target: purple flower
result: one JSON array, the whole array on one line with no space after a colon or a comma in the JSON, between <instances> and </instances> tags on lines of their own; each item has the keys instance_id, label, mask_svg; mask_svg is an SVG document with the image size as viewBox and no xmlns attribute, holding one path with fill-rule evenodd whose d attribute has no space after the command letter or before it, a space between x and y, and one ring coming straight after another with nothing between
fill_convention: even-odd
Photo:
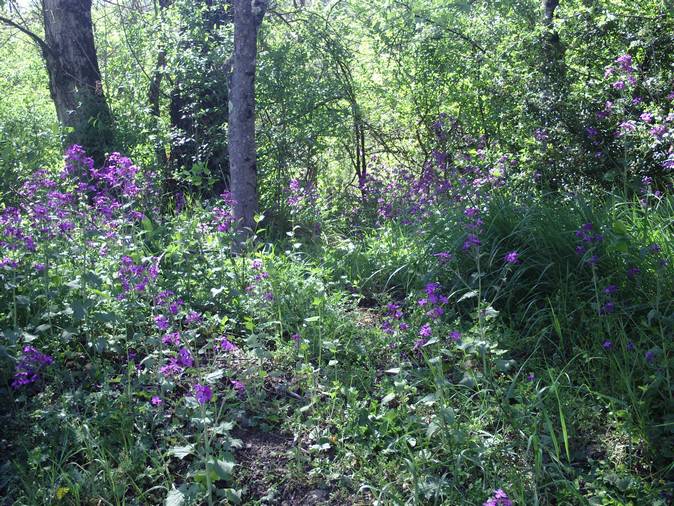
<instances>
[{"instance_id":1,"label":"purple flower","mask_svg":"<svg viewBox=\"0 0 674 506\"><path fill-rule=\"evenodd\" d=\"M453 330L455 331L451 331L449 335L450 339L455 342L459 342L461 339L461 334L459 331Z\"/></svg>"},{"instance_id":2,"label":"purple flower","mask_svg":"<svg viewBox=\"0 0 674 506\"><path fill-rule=\"evenodd\" d=\"M600 308L600 312L598 312L602 315L612 314L615 310L615 305L612 301L608 301Z\"/></svg>"},{"instance_id":3,"label":"purple flower","mask_svg":"<svg viewBox=\"0 0 674 506\"><path fill-rule=\"evenodd\" d=\"M196 384L194 387L194 396L199 403L203 405L209 402L212 398L213 393L209 386L200 384Z\"/></svg>"},{"instance_id":4,"label":"purple flower","mask_svg":"<svg viewBox=\"0 0 674 506\"><path fill-rule=\"evenodd\" d=\"M615 294L618 290L617 286L613 284L612 284L610 285L609 285L603 290L606 295L610 295Z\"/></svg>"},{"instance_id":5,"label":"purple flower","mask_svg":"<svg viewBox=\"0 0 674 506\"><path fill-rule=\"evenodd\" d=\"M463 250L468 250L474 247L479 247L481 243L480 239L474 234L468 234L468 235L465 240L463 246Z\"/></svg>"},{"instance_id":6,"label":"purple flower","mask_svg":"<svg viewBox=\"0 0 674 506\"><path fill-rule=\"evenodd\" d=\"M630 340L627 344L627 351L634 351L636 348L635 344L631 341Z\"/></svg>"},{"instance_id":7,"label":"purple flower","mask_svg":"<svg viewBox=\"0 0 674 506\"><path fill-rule=\"evenodd\" d=\"M301 337L299 333L295 333L291 335L291 339L297 343L301 340Z\"/></svg>"},{"instance_id":8,"label":"purple flower","mask_svg":"<svg viewBox=\"0 0 674 506\"><path fill-rule=\"evenodd\" d=\"M649 363L653 363L655 358L655 354L654 351L650 350L645 353L645 360Z\"/></svg>"},{"instance_id":9,"label":"purple flower","mask_svg":"<svg viewBox=\"0 0 674 506\"><path fill-rule=\"evenodd\" d=\"M177 332L173 332L165 334L162 338L162 343L167 345L171 344L177 346L180 344L180 333L176 331Z\"/></svg>"},{"instance_id":10,"label":"purple flower","mask_svg":"<svg viewBox=\"0 0 674 506\"><path fill-rule=\"evenodd\" d=\"M613 346L613 345L612 341L607 339L602 343L602 347L607 351L611 350Z\"/></svg>"},{"instance_id":11,"label":"purple flower","mask_svg":"<svg viewBox=\"0 0 674 506\"><path fill-rule=\"evenodd\" d=\"M586 130L588 137L592 138L596 137L599 133L599 132L596 128L592 127L587 127Z\"/></svg>"},{"instance_id":12,"label":"purple flower","mask_svg":"<svg viewBox=\"0 0 674 506\"><path fill-rule=\"evenodd\" d=\"M401 331L405 331L409 329L409 324L402 322L401 324L400 322L399 328Z\"/></svg>"},{"instance_id":13,"label":"purple flower","mask_svg":"<svg viewBox=\"0 0 674 506\"><path fill-rule=\"evenodd\" d=\"M445 263L451 260L452 259L452 255L450 253L446 252L442 251L444 252L439 252L432 255L434 256L438 259L439 263Z\"/></svg>"},{"instance_id":14,"label":"purple flower","mask_svg":"<svg viewBox=\"0 0 674 506\"><path fill-rule=\"evenodd\" d=\"M636 122L632 120L628 120L620 123L619 128L621 132L620 135L625 133L632 132L636 130Z\"/></svg>"},{"instance_id":15,"label":"purple flower","mask_svg":"<svg viewBox=\"0 0 674 506\"><path fill-rule=\"evenodd\" d=\"M182 367L193 367L193 359L191 354L188 349L183 347L178 352L177 364Z\"/></svg>"},{"instance_id":16,"label":"purple flower","mask_svg":"<svg viewBox=\"0 0 674 506\"><path fill-rule=\"evenodd\" d=\"M163 402L163 400L158 396L153 396L150 401L153 406L158 406L162 404Z\"/></svg>"},{"instance_id":17,"label":"purple flower","mask_svg":"<svg viewBox=\"0 0 674 506\"><path fill-rule=\"evenodd\" d=\"M530 372L527 376L527 381L532 382L535 380L535 374L532 372Z\"/></svg>"},{"instance_id":18,"label":"purple flower","mask_svg":"<svg viewBox=\"0 0 674 506\"><path fill-rule=\"evenodd\" d=\"M181 374L183 372L183 368L178 364L177 358L170 358L168 363L160 368L160 372L163 376L168 377Z\"/></svg>"},{"instance_id":19,"label":"purple flower","mask_svg":"<svg viewBox=\"0 0 674 506\"><path fill-rule=\"evenodd\" d=\"M654 115L651 113L649 113L645 112L640 115L640 118L643 122L648 123L652 123L654 119Z\"/></svg>"},{"instance_id":20,"label":"purple flower","mask_svg":"<svg viewBox=\"0 0 674 506\"><path fill-rule=\"evenodd\" d=\"M428 339L426 338L420 338L416 340L413 347L413 351L417 351L427 343L428 343Z\"/></svg>"},{"instance_id":21,"label":"purple flower","mask_svg":"<svg viewBox=\"0 0 674 506\"><path fill-rule=\"evenodd\" d=\"M189 325L201 322L202 321L202 317L198 312L194 311L190 311L186 317L185 318L185 325Z\"/></svg>"},{"instance_id":22,"label":"purple flower","mask_svg":"<svg viewBox=\"0 0 674 506\"><path fill-rule=\"evenodd\" d=\"M483 506L513 506L513 502L509 498L507 494L500 488L495 491L493 496L483 503Z\"/></svg>"},{"instance_id":23,"label":"purple flower","mask_svg":"<svg viewBox=\"0 0 674 506\"><path fill-rule=\"evenodd\" d=\"M516 251L511 251L506 254L504 258L505 262L511 264L515 264L519 263L519 253Z\"/></svg>"},{"instance_id":24,"label":"purple flower","mask_svg":"<svg viewBox=\"0 0 674 506\"><path fill-rule=\"evenodd\" d=\"M44 263L35 263L33 267L36 272L42 272L44 271L46 267Z\"/></svg>"},{"instance_id":25,"label":"purple flower","mask_svg":"<svg viewBox=\"0 0 674 506\"><path fill-rule=\"evenodd\" d=\"M612 85L613 88L617 90L623 90L625 87L625 82L621 80L614 82Z\"/></svg>"},{"instance_id":26,"label":"purple flower","mask_svg":"<svg viewBox=\"0 0 674 506\"><path fill-rule=\"evenodd\" d=\"M53 358L50 356L41 352L32 346L25 346L23 349L23 354L16 367L16 371L11 385L13 389L18 389L23 386L37 382L41 379L40 371L53 363Z\"/></svg>"},{"instance_id":27,"label":"purple flower","mask_svg":"<svg viewBox=\"0 0 674 506\"><path fill-rule=\"evenodd\" d=\"M246 389L245 385L241 381L235 380L231 380L230 382L232 386L237 393L237 394L241 396L241 395L245 394Z\"/></svg>"},{"instance_id":28,"label":"purple flower","mask_svg":"<svg viewBox=\"0 0 674 506\"><path fill-rule=\"evenodd\" d=\"M166 331L169 327L169 322L167 318L163 315L158 315L154 317L154 320L155 324L159 330Z\"/></svg>"},{"instance_id":29,"label":"purple flower","mask_svg":"<svg viewBox=\"0 0 674 506\"><path fill-rule=\"evenodd\" d=\"M640 268L636 267L631 267L627 269L626 274L629 279L633 280L641 272Z\"/></svg>"},{"instance_id":30,"label":"purple flower","mask_svg":"<svg viewBox=\"0 0 674 506\"><path fill-rule=\"evenodd\" d=\"M650 130L650 134L654 137L659 139L663 137L667 131L667 127L663 125L655 125Z\"/></svg>"},{"instance_id":31,"label":"purple flower","mask_svg":"<svg viewBox=\"0 0 674 506\"><path fill-rule=\"evenodd\" d=\"M430 324L427 323L423 325L422 326L419 331L419 336L426 338L428 338L432 335L432 330Z\"/></svg>"},{"instance_id":32,"label":"purple flower","mask_svg":"<svg viewBox=\"0 0 674 506\"><path fill-rule=\"evenodd\" d=\"M263 264L262 260L258 259L254 259L251 264L251 267L256 270L260 270L263 266Z\"/></svg>"},{"instance_id":33,"label":"purple flower","mask_svg":"<svg viewBox=\"0 0 674 506\"><path fill-rule=\"evenodd\" d=\"M239 348L225 337L224 336L219 340L219 344L220 348L226 352L230 352L234 351L238 349Z\"/></svg>"},{"instance_id":34,"label":"purple flower","mask_svg":"<svg viewBox=\"0 0 674 506\"><path fill-rule=\"evenodd\" d=\"M587 258L586 263L591 266L593 267L596 266L599 260L599 258L597 255L593 255L588 259Z\"/></svg>"}]
</instances>

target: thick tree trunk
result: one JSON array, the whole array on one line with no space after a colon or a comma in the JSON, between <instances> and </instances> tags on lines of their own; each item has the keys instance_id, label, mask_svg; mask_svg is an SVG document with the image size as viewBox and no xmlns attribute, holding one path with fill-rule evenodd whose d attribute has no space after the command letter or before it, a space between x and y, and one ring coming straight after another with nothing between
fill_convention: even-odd
<instances>
[{"instance_id":1,"label":"thick tree trunk","mask_svg":"<svg viewBox=\"0 0 674 506\"><path fill-rule=\"evenodd\" d=\"M233 0L234 43L233 67L230 83L229 106L229 134L228 139L230 170L230 188L234 201L234 217L243 236L255 228L254 217L258 210L257 176L255 132L255 83L257 40L257 32L266 8L266 3L260 2L253 6L251 0Z\"/></svg>"},{"instance_id":2,"label":"thick tree trunk","mask_svg":"<svg viewBox=\"0 0 674 506\"><path fill-rule=\"evenodd\" d=\"M55 105L58 119L63 125L71 130L67 135L66 139L69 144L77 143L85 147L90 155L99 163L103 161L106 152L111 149L113 142L112 117L103 93L100 72L94 42L91 12L92 0L43 0L45 39L48 50L43 51L49 76L51 95Z\"/></svg>"}]
</instances>

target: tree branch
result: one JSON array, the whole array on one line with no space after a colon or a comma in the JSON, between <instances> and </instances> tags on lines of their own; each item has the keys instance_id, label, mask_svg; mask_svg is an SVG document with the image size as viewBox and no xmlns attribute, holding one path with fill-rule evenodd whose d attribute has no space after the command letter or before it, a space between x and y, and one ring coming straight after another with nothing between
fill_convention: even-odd
<instances>
[{"instance_id":1,"label":"tree branch","mask_svg":"<svg viewBox=\"0 0 674 506\"><path fill-rule=\"evenodd\" d=\"M46 53L52 51L43 39L31 31L19 24L4 16L0 16L0 22L11 27L15 28L23 33L29 37Z\"/></svg>"}]
</instances>

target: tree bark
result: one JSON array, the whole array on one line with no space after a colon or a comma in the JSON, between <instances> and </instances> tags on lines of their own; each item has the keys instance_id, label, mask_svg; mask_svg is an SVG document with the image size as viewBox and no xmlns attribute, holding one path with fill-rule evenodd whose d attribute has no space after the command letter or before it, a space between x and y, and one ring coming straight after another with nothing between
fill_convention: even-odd
<instances>
[{"instance_id":1,"label":"tree bark","mask_svg":"<svg viewBox=\"0 0 674 506\"><path fill-rule=\"evenodd\" d=\"M112 116L103 92L101 78L94 41L91 13L92 0L42 0L46 45L48 49L42 49L48 71L51 96L54 102L59 121L71 131L66 134L66 143L71 144L79 144L86 148L88 153L100 164L104 159L106 154L113 146Z\"/></svg>"},{"instance_id":2,"label":"tree bark","mask_svg":"<svg viewBox=\"0 0 674 506\"><path fill-rule=\"evenodd\" d=\"M255 128L255 84L257 41L257 32L267 6L266 2L256 2L254 6L250 0L233 0L234 43L233 67L230 81L228 142L230 170L230 188L234 201L234 217L237 222L240 240L246 237L255 227L254 217L258 210Z\"/></svg>"}]
</instances>

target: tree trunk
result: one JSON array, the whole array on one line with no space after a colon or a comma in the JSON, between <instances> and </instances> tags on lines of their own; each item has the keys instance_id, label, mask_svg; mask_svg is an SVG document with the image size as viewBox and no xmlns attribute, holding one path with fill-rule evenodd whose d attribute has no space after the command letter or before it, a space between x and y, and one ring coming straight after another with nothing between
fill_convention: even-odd
<instances>
[{"instance_id":1,"label":"tree trunk","mask_svg":"<svg viewBox=\"0 0 674 506\"><path fill-rule=\"evenodd\" d=\"M234 43L233 67L230 81L228 142L230 170L230 187L234 203L234 216L240 233L240 238L244 238L255 226L254 217L258 210L257 176L255 132L255 83L257 40L257 32L266 8L266 2L259 2L253 7L251 0L233 0Z\"/></svg>"},{"instance_id":2,"label":"tree trunk","mask_svg":"<svg viewBox=\"0 0 674 506\"><path fill-rule=\"evenodd\" d=\"M63 125L72 130L67 133L66 140L69 144L81 144L99 164L104 160L106 152L113 147L112 117L102 90L101 76L94 44L93 28L91 14L92 0L43 0L45 40L48 49L43 51L49 76L50 92L55 105L58 119Z\"/></svg>"}]
</instances>

